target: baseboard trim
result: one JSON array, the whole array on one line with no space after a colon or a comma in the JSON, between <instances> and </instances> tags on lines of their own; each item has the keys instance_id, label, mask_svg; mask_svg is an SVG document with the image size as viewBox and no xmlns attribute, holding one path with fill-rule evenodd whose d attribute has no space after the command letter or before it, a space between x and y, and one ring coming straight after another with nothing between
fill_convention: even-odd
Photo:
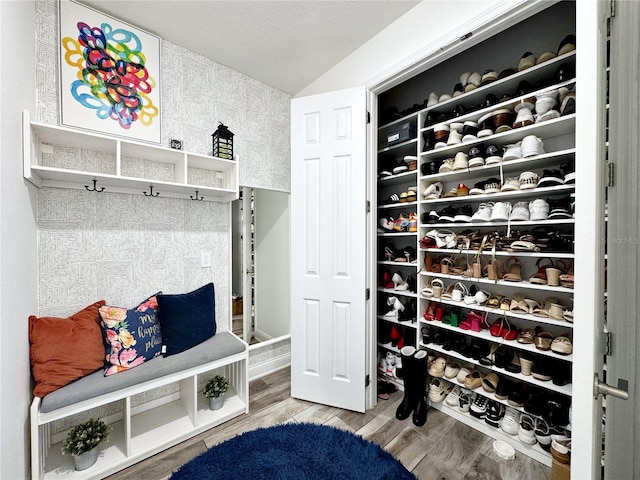
<instances>
[{"instance_id":1,"label":"baseboard trim","mask_svg":"<svg viewBox=\"0 0 640 480\"><path fill-rule=\"evenodd\" d=\"M260 378L266 375L270 374L287 367L290 366L291 360L290 352L285 354L254 365L249 366L248 373L249 381Z\"/></svg>"}]
</instances>

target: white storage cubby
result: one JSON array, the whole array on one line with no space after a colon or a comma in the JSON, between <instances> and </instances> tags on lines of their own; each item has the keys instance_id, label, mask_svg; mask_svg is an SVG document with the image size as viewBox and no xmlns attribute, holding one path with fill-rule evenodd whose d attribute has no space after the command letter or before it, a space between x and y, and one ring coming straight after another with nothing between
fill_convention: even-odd
<instances>
[{"instance_id":1,"label":"white storage cubby","mask_svg":"<svg viewBox=\"0 0 640 480\"><path fill-rule=\"evenodd\" d=\"M39 402L33 402L31 409L32 422L37 417L37 425L32 423L32 479L92 479L103 478L202 432L248 412L249 404L247 368L248 352L246 348L243 352L206 364L91 399L48 413L38 412ZM112 427L109 441L99 446L100 454L96 464L85 471L75 471L72 456L62 454L62 445L67 429L51 434L52 422L78 423L69 421L72 416L90 416L103 411L113 412L101 418ZM202 389L207 380L218 373L229 378L231 388L226 394L223 407L218 410L209 410L209 399L202 396ZM154 395L154 390L172 386L169 394Z\"/></svg>"},{"instance_id":2,"label":"white storage cubby","mask_svg":"<svg viewBox=\"0 0 640 480\"><path fill-rule=\"evenodd\" d=\"M427 107L425 97L432 91L451 94L458 77L464 71L480 70L477 65L494 68L498 72L509 67L516 67L521 54L529 49L536 54L557 49L559 41L568 34L575 33L575 5L562 2L526 20L529 36L518 37L519 24L465 51L398 85L379 97L378 155L378 172L393 159L399 160L408 155L418 157L418 170L378 178L377 206L378 220L384 217L396 218L401 213L415 212L419 221L417 233L378 231L377 265L378 281L382 280L384 272L417 275L417 290L413 295L378 285L378 334L390 324L403 328L406 343L426 350L434 357L441 356L484 372L495 371L502 381L518 382L570 403L572 392L572 383L545 381L484 363L439 344L423 341L422 328L460 336L468 342L479 340L494 345L506 345L518 355L534 355L571 371L574 356L557 354L550 350L540 350L533 345L492 336L486 327L478 333L437 321L426 321L422 315L432 301L444 309L455 308L464 313L474 311L488 318L489 325L502 317L519 330L539 328L554 335L573 337L573 324L563 319L554 319L423 295L422 290L434 278L441 279L446 287L458 282L510 298L517 292L542 303L552 297L567 310L573 309L573 288L529 283L528 278L537 271L536 261L548 258L569 266L577 259L573 250L513 251L484 249L478 258L478 250L458 244L452 248L421 247L420 240L432 229L448 230L458 234L475 231L480 233L528 231L539 226L548 226L569 237L576 227L573 217L538 221L428 222L427 215L432 211L440 212L445 207L472 204L474 213L482 202L528 202L538 198L553 199L571 196L576 191L573 183L504 192L425 199L421 193L433 182L442 182L444 194L463 183L470 188L477 182L492 177L498 178L501 184L525 171L541 172L546 169L558 169L563 163L577 161L575 143L576 113L568 113L552 119L439 148L425 148L426 137L437 123L475 121L499 109L512 108L522 100L548 90L563 88L574 90L576 82L574 76L558 80L556 74L561 64L575 70L575 50L486 84L470 91ZM485 148L493 143L500 149L521 140L533 134L544 142L544 150L542 154L447 172L426 173L421 168L431 162L439 163L475 146ZM516 257L523 265L521 283L427 271L424 265L427 255L437 260L452 257L473 262L475 258L496 259L503 264L508 257ZM494 438L507 441L521 452L547 465L551 465L551 455L537 445L528 445L472 416L442 402L431 405ZM417 297L416 319L399 321L383 316L388 309L386 298L396 296L404 303ZM413 241L417 259L415 264L393 261L385 257L385 247L390 241L399 249ZM417 202L389 203L387 198L394 193L399 194L411 187L417 187ZM388 142L390 134L409 123L414 136L395 144ZM397 347L379 338L378 349L380 358L384 358L387 352L400 353ZM472 391L506 406L508 401L496 399L494 394L479 388ZM513 94L525 80L533 87L520 96ZM395 113L388 107L413 104L413 107ZM485 99L490 93L500 99L487 106ZM547 33L531 41L534 31ZM562 18L562 23L548 22L550 18ZM402 380L388 377L390 381L402 385ZM455 108L461 106L463 113L454 115ZM454 386L459 384L454 377L449 382Z\"/></svg>"},{"instance_id":3,"label":"white storage cubby","mask_svg":"<svg viewBox=\"0 0 640 480\"><path fill-rule=\"evenodd\" d=\"M29 111L24 111L23 116L23 149L24 177L38 187L56 187L94 190L104 188L106 192L129 193L207 201L228 202L238 198L238 173L237 160L229 160L172 149L156 145L127 140L60 126L31 121Z\"/></svg>"}]
</instances>

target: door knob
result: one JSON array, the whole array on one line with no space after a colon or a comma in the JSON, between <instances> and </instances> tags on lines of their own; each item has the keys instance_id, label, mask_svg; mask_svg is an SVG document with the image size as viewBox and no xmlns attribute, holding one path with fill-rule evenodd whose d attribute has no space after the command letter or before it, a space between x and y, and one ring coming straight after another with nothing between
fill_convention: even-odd
<instances>
[{"instance_id":1,"label":"door knob","mask_svg":"<svg viewBox=\"0 0 640 480\"><path fill-rule=\"evenodd\" d=\"M613 387L605 383L600 381L597 372L594 375L594 398L597 399L598 395L610 395L620 399L627 400L629 396L628 391L628 380L618 379L618 387Z\"/></svg>"}]
</instances>

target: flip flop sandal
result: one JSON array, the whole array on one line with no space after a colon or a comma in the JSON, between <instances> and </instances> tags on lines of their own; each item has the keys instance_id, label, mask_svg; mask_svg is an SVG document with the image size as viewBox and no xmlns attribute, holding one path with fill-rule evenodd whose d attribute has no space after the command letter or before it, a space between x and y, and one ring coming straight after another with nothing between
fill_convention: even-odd
<instances>
[{"instance_id":1,"label":"flip flop sandal","mask_svg":"<svg viewBox=\"0 0 640 480\"><path fill-rule=\"evenodd\" d=\"M522 280L521 272L522 266L520 260L515 257L508 257L504 265L504 271L503 280L513 282L521 282Z\"/></svg>"},{"instance_id":2,"label":"flip flop sandal","mask_svg":"<svg viewBox=\"0 0 640 480\"><path fill-rule=\"evenodd\" d=\"M554 352L558 354L564 355L568 355L572 353L572 342L568 337L564 336L559 336L554 339L551 343L550 349Z\"/></svg>"},{"instance_id":3,"label":"flip flop sandal","mask_svg":"<svg viewBox=\"0 0 640 480\"><path fill-rule=\"evenodd\" d=\"M535 341L536 332L532 329L525 329L518 335L517 340L518 343L527 344L533 344Z\"/></svg>"},{"instance_id":4,"label":"flip flop sandal","mask_svg":"<svg viewBox=\"0 0 640 480\"><path fill-rule=\"evenodd\" d=\"M501 301L504 296L502 295L493 295L487 300L486 304L486 308L498 308L500 305Z\"/></svg>"},{"instance_id":5,"label":"flip flop sandal","mask_svg":"<svg viewBox=\"0 0 640 480\"><path fill-rule=\"evenodd\" d=\"M550 350L551 344L554 339L553 335L551 333L542 331L536 334L535 341L535 345L536 349L544 351Z\"/></svg>"},{"instance_id":6,"label":"flip flop sandal","mask_svg":"<svg viewBox=\"0 0 640 480\"><path fill-rule=\"evenodd\" d=\"M482 386L484 390L490 393L494 393L499 383L499 378L497 374L493 372L491 372L482 379Z\"/></svg>"}]
</instances>

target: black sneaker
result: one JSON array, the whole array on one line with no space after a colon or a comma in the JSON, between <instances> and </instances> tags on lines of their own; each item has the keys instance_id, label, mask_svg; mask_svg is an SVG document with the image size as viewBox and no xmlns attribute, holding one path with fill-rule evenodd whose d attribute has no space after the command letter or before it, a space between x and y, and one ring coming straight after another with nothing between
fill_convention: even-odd
<instances>
[{"instance_id":1,"label":"black sneaker","mask_svg":"<svg viewBox=\"0 0 640 480\"><path fill-rule=\"evenodd\" d=\"M493 427L499 428L501 421L505 414L504 405L494 400L488 400L486 410L485 423Z\"/></svg>"},{"instance_id":2,"label":"black sneaker","mask_svg":"<svg viewBox=\"0 0 640 480\"><path fill-rule=\"evenodd\" d=\"M470 407L469 413L473 416L481 419L485 417L487 408L488 398L482 395L476 394L474 399Z\"/></svg>"},{"instance_id":3,"label":"black sneaker","mask_svg":"<svg viewBox=\"0 0 640 480\"><path fill-rule=\"evenodd\" d=\"M575 160L570 160L570 161L563 163L560 167L564 175L564 184L575 184Z\"/></svg>"},{"instance_id":4,"label":"black sneaker","mask_svg":"<svg viewBox=\"0 0 640 480\"><path fill-rule=\"evenodd\" d=\"M474 146L469 149L468 154L468 159L469 167L480 165L484 165L484 160L483 156L484 154L481 148L483 146L479 145L480 146Z\"/></svg>"},{"instance_id":5,"label":"black sneaker","mask_svg":"<svg viewBox=\"0 0 640 480\"><path fill-rule=\"evenodd\" d=\"M452 205L446 207L439 212L439 221L442 222L448 222L452 223L455 221L454 218L458 212L458 208Z\"/></svg>"},{"instance_id":6,"label":"black sneaker","mask_svg":"<svg viewBox=\"0 0 640 480\"><path fill-rule=\"evenodd\" d=\"M558 199L548 199L549 209L549 219L568 219L572 218L571 207L571 200L570 196L568 196Z\"/></svg>"},{"instance_id":7,"label":"black sneaker","mask_svg":"<svg viewBox=\"0 0 640 480\"><path fill-rule=\"evenodd\" d=\"M422 221L422 223L429 224L434 224L439 222L440 217L436 212L435 210L432 210L428 213L423 213L421 217Z\"/></svg>"},{"instance_id":8,"label":"black sneaker","mask_svg":"<svg viewBox=\"0 0 640 480\"><path fill-rule=\"evenodd\" d=\"M439 167L438 162L434 161L436 160L431 160L421 165L421 171L422 175L430 175L437 174L438 172Z\"/></svg>"},{"instance_id":9,"label":"black sneaker","mask_svg":"<svg viewBox=\"0 0 640 480\"><path fill-rule=\"evenodd\" d=\"M485 164L500 163L502 160L502 150L495 145L491 144L486 147L485 152Z\"/></svg>"},{"instance_id":10,"label":"black sneaker","mask_svg":"<svg viewBox=\"0 0 640 480\"><path fill-rule=\"evenodd\" d=\"M469 189L469 195L477 195L484 194L485 185L486 181L481 181L476 183L475 183L473 187Z\"/></svg>"},{"instance_id":11,"label":"black sneaker","mask_svg":"<svg viewBox=\"0 0 640 480\"><path fill-rule=\"evenodd\" d=\"M555 169L549 169L551 170L544 169L543 174L538 183L538 187L548 187L552 186L561 185L564 183L564 176L559 170Z\"/></svg>"},{"instance_id":12,"label":"black sneaker","mask_svg":"<svg viewBox=\"0 0 640 480\"><path fill-rule=\"evenodd\" d=\"M472 206L469 204L458 206L456 214L454 217L454 222L470 222L473 211Z\"/></svg>"}]
</instances>

